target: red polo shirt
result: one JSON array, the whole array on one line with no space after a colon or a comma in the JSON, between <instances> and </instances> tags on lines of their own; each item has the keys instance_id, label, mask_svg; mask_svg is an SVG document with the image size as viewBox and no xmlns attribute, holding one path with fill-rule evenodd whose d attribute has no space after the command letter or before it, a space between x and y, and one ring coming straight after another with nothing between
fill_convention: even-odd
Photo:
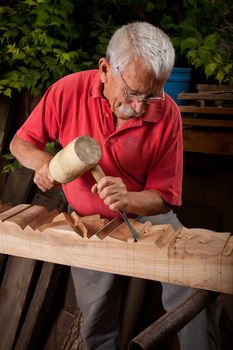
<instances>
[{"instance_id":1,"label":"red polo shirt","mask_svg":"<svg viewBox=\"0 0 233 350\"><path fill-rule=\"evenodd\" d=\"M150 105L146 113L140 117L130 119L119 129L115 132L112 112L109 104L102 94L102 84L97 70L91 70L72 74L65 77L58 81L50 87L23 126L18 130L17 135L24 140L32 143L43 149L46 142L58 139L63 147L78 136L88 135L94 138L101 146L102 154L100 164L106 175L121 177L129 191L156 190L165 201L173 205L181 205L182 171L182 129L179 109L170 97L166 95L165 100ZM79 178L63 186L63 190L70 205L79 213L84 216L98 213L103 217L111 218L117 215L117 212L110 210L96 194L91 193L91 188L94 183L94 179L90 173L86 173Z\"/></svg>"}]
</instances>

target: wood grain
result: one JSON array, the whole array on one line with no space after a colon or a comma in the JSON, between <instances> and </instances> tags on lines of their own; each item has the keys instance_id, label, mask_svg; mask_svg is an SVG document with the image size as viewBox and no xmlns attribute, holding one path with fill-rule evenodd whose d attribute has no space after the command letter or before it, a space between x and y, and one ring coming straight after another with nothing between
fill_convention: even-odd
<instances>
[{"instance_id":1,"label":"wood grain","mask_svg":"<svg viewBox=\"0 0 233 350\"><path fill-rule=\"evenodd\" d=\"M41 334L42 328L48 314L50 304L54 296L56 288L58 287L57 283L61 268L61 265L58 265L44 262L41 273L37 284L26 316L22 327L16 343L13 350L35 349L39 338Z\"/></svg>"},{"instance_id":2,"label":"wood grain","mask_svg":"<svg viewBox=\"0 0 233 350\"><path fill-rule=\"evenodd\" d=\"M192 128L190 129L188 128L183 130L183 134L184 150L190 152L196 152L201 153L225 155L232 156L233 154L233 132L216 131L200 130L196 130Z\"/></svg>"},{"instance_id":3,"label":"wood grain","mask_svg":"<svg viewBox=\"0 0 233 350\"><path fill-rule=\"evenodd\" d=\"M35 260L23 259L12 256L8 258L6 270L4 276L1 287L0 302L0 311L1 315L0 320L0 337L1 341L0 345L1 349L7 350L11 350L12 348L17 331L24 308L27 301L29 287L32 280L33 273L35 265Z\"/></svg>"},{"instance_id":4,"label":"wood grain","mask_svg":"<svg viewBox=\"0 0 233 350\"><path fill-rule=\"evenodd\" d=\"M205 106L207 107L201 107L193 105L188 105L190 106L179 106L180 112L191 113L211 114L214 115L233 115L233 108L231 107L212 107Z\"/></svg>"},{"instance_id":5,"label":"wood grain","mask_svg":"<svg viewBox=\"0 0 233 350\"><path fill-rule=\"evenodd\" d=\"M51 219L49 215L41 217L41 222L38 221L39 213L43 212L44 208L38 206L26 207L22 212L22 206L18 209L14 207L15 219L12 215L12 209L1 214L6 219L0 222L0 253L36 259L70 266L74 266L160 281L164 282L233 294L233 238L229 232L218 233L213 231L202 229L188 229L184 227L176 232L168 225L151 225L151 223L140 223L131 219L135 229L139 232L140 238L138 242L134 242L125 223L114 226L113 231L109 232L105 229L109 223L103 226L103 236L97 224L97 235L93 234L93 226L91 226L92 233L88 235L88 226L84 236L75 225L74 216L65 213L49 222L44 222L45 218ZM36 216L38 228L31 228L28 218L32 214L32 221ZM85 216L82 222L85 226ZM92 223L96 221L95 215ZM87 221L91 221L90 216Z\"/></svg>"}]
</instances>

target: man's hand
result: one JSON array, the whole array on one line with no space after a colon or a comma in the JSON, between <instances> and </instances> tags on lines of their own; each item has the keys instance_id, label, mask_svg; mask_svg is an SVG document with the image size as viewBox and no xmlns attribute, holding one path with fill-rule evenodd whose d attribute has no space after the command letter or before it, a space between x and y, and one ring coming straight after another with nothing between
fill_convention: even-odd
<instances>
[{"instance_id":1,"label":"man's hand","mask_svg":"<svg viewBox=\"0 0 233 350\"><path fill-rule=\"evenodd\" d=\"M99 182L92 187L92 192L97 193L103 199L105 204L108 205L111 210L121 210L130 213L143 216L147 216L165 213L171 210L171 206L165 202L158 192L151 190L145 190L138 192L127 191L126 185L124 183L121 178L117 177L104 176Z\"/></svg>"},{"instance_id":2,"label":"man's hand","mask_svg":"<svg viewBox=\"0 0 233 350\"><path fill-rule=\"evenodd\" d=\"M51 189L56 183L50 174L49 169L49 164L52 158L52 156L45 152L41 150L33 144L32 144L21 139L16 135L15 135L12 140L10 144L10 148L11 152L18 160L21 164L27 168L31 169L35 171L34 180L35 184L44 192Z\"/></svg>"},{"instance_id":3,"label":"man's hand","mask_svg":"<svg viewBox=\"0 0 233 350\"><path fill-rule=\"evenodd\" d=\"M128 198L128 194L127 189L121 178L117 177L105 176L96 184L92 187L92 192L94 193L98 193L101 199L103 199L104 203L109 206L110 210L122 210L124 211L127 207L129 203Z\"/></svg>"},{"instance_id":4,"label":"man's hand","mask_svg":"<svg viewBox=\"0 0 233 350\"><path fill-rule=\"evenodd\" d=\"M35 173L34 178L33 180L36 185L44 192L53 188L56 183L55 181L50 174L49 169L49 163L45 163L37 169L35 169Z\"/></svg>"}]
</instances>

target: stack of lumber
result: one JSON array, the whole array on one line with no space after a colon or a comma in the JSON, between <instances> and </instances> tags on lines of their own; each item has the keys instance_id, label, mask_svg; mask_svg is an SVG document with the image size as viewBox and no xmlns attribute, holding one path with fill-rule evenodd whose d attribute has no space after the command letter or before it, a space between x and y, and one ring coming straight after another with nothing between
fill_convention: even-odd
<instances>
[{"instance_id":1,"label":"stack of lumber","mask_svg":"<svg viewBox=\"0 0 233 350\"><path fill-rule=\"evenodd\" d=\"M179 106L182 116L182 121L184 128L184 142L185 150L189 151L228 155L233 155L233 86L227 85L197 85L197 92L193 93L179 93L178 98L187 101L187 105Z\"/></svg>"},{"instance_id":2,"label":"stack of lumber","mask_svg":"<svg viewBox=\"0 0 233 350\"><path fill-rule=\"evenodd\" d=\"M220 233L199 228L189 229L183 227L175 232L170 225L153 225L149 222L143 223L130 219L132 224L138 232L140 237L139 241L134 241L126 224L117 218L112 220L102 219L97 215L86 217L80 217L74 212L69 215L64 212L59 214L56 209L49 212L46 208L36 205L22 204L12 208L3 207L0 217L0 253L61 264L70 266L74 266L160 281L233 294L233 237L228 232Z\"/></svg>"},{"instance_id":3,"label":"stack of lumber","mask_svg":"<svg viewBox=\"0 0 233 350\"><path fill-rule=\"evenodd\" d=\"M196 87L198 92L194 93L180 93L178 96L179 99L188 100L190 104L185 106L180 106L180 111L188 113L195 115L202 114L225 116L233 116L233 86L227 85L206 85L198 84Z\"/></svg>"}]
</instances>

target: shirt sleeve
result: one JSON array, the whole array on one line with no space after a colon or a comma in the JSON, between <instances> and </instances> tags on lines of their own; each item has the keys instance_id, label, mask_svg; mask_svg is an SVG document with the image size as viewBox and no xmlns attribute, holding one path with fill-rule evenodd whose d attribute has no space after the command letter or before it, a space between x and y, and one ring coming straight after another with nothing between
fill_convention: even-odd
<instances>
[{"instance_id":1,"label":"shirt sleeve","mask_svg":"<svg viewBox=\"0 0 233 350\"><path fill-rule=\"evenodd\" d=\"M161 139L159 153L155 163L153 167L148 175L145 190L156 190L166 202L172 205L181 205L182 189L183 163L183 149L182 128L181 117L178 111L171 119L170 116L161 131Z\"/></svg>"},{"instance_id":2,"label":"shirt sleeve","mask_svg":"<svg viewBox=\"0 0 233 350\"><path fill-rule=\"evenodd\" d=\"M22 126L16 133L16 135L25 141L29 142L35 145L40 149L44 149L45 143L48 141L53 141L57 139L59 135L59 123L60 125L59 117L60 113L54 101L59 101L59 95L55 87L51 86L47 91L25 122Z\"/></svg>"}]
</instances>

